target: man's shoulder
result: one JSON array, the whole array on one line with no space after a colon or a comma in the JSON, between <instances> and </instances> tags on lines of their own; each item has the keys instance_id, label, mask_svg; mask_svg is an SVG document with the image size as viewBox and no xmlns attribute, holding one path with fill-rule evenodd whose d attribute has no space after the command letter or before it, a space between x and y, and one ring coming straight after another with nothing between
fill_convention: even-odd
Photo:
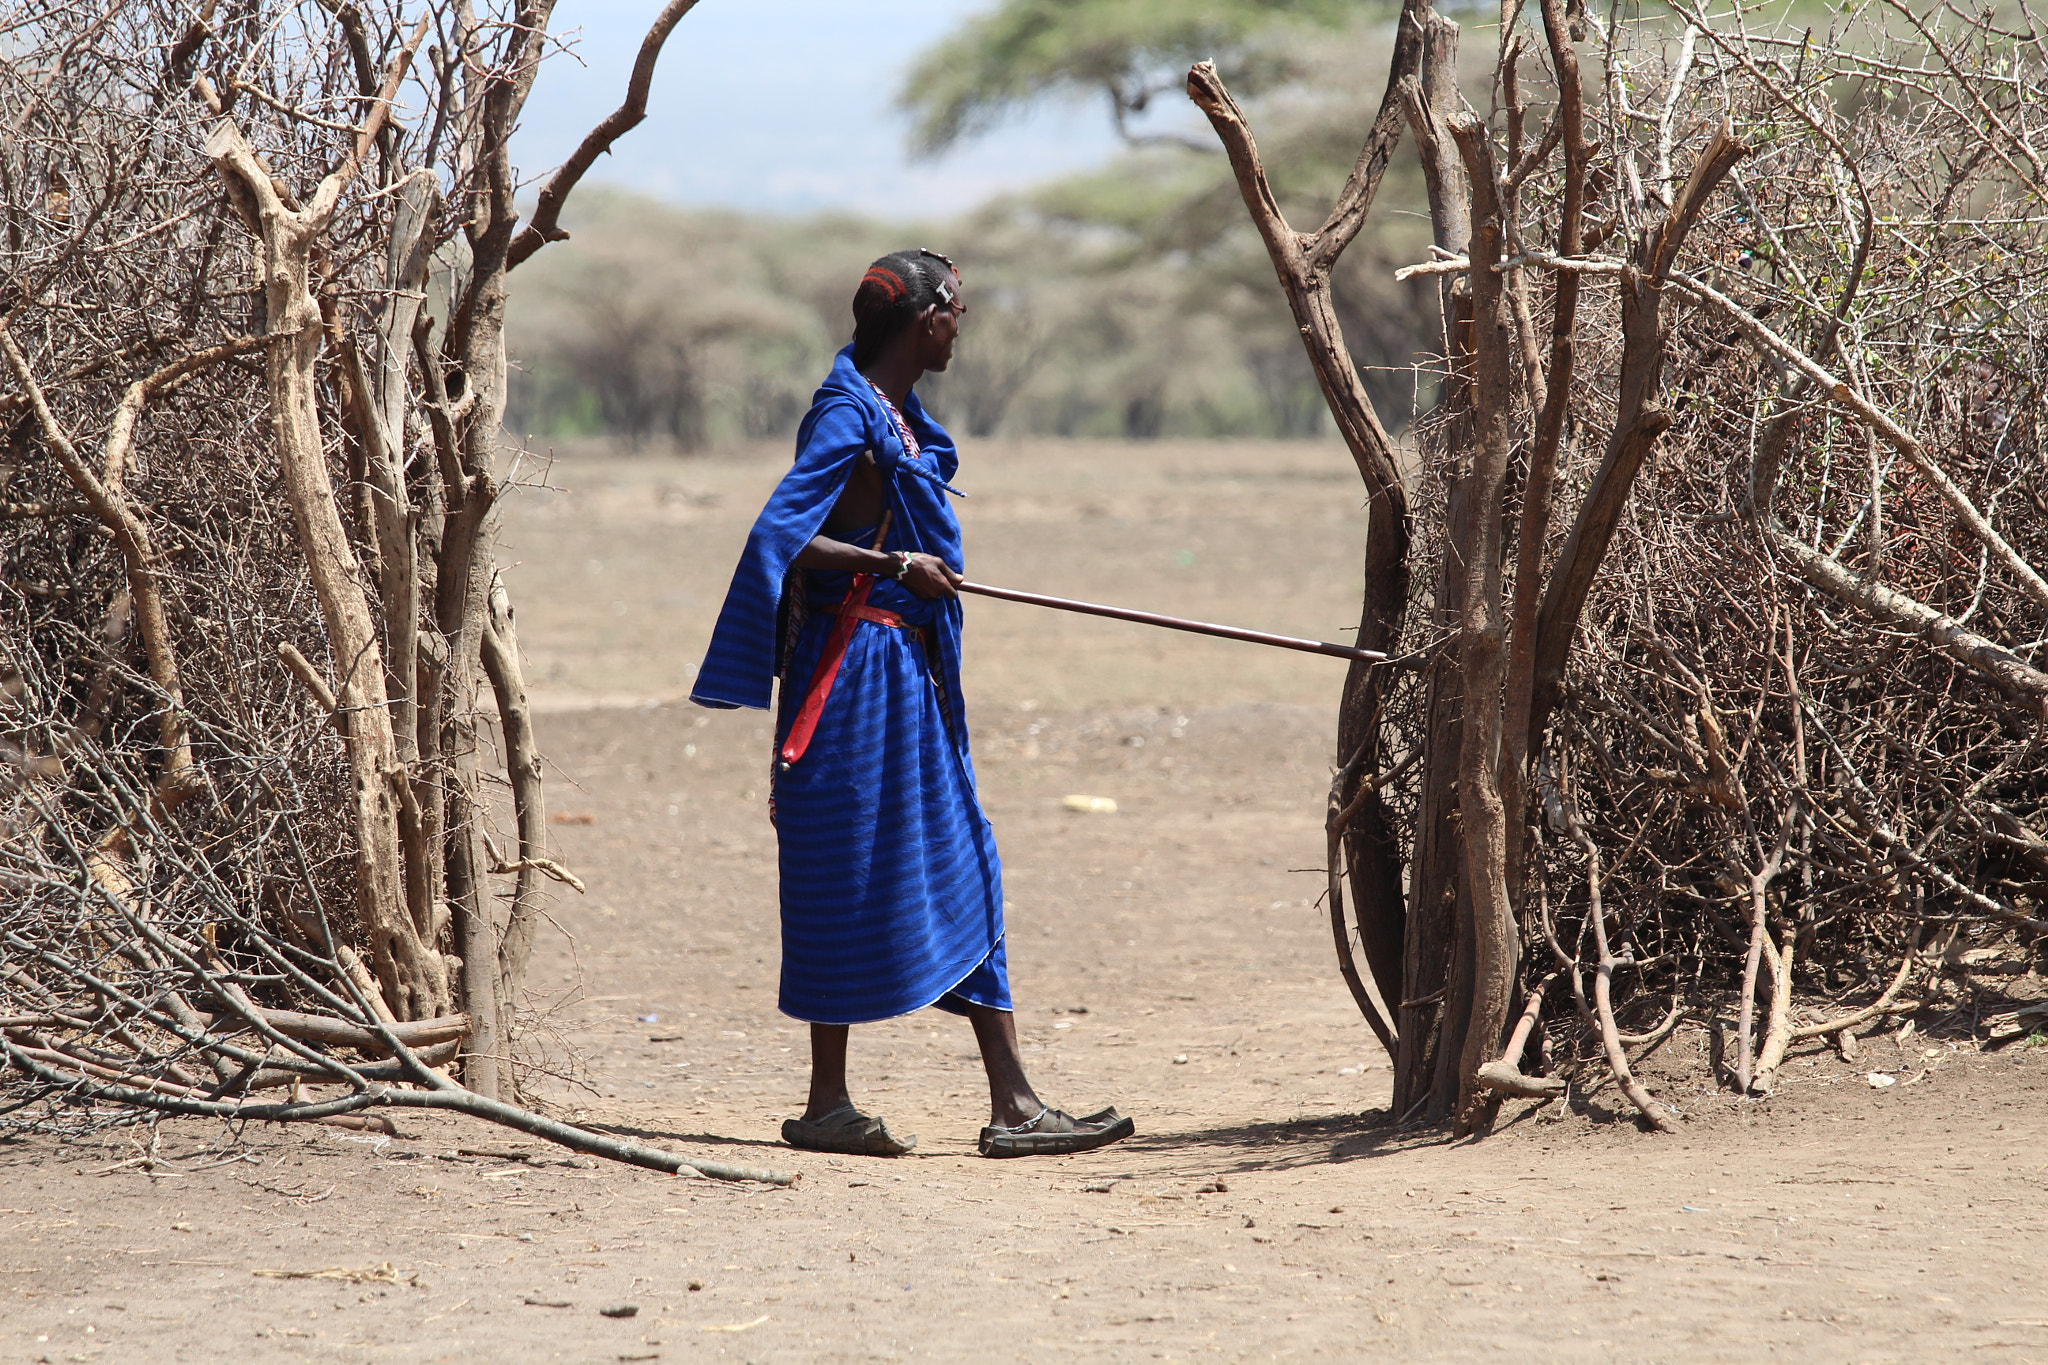
<instances>
[{"instance_id":1,"label":"man's shoulder","mask_svg":"<svg viewBox=\"0 0 2048 1365\"><path fill-rule=\"evenodd\" d=\"M833 448L851 444L870 444L874 423L869 409L857 396L837 387L819 389L800 427L797 452L800 459L814 447Z\"/></svg>"}]
</instances>

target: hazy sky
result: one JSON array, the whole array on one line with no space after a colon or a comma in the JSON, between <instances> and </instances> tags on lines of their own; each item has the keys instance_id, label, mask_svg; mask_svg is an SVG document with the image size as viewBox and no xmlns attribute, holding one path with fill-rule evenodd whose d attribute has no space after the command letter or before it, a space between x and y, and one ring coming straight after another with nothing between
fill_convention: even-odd
<instances>
[{"instance_id":1,"label":"hazy sky","mask_svg":"<svg viewBox=\"0 0 2048 1365\"><path fill-rule=\"evenodd\" d=\"M912 56L991 0L701 0L672 33L660 61L646 121L624 137L587 177L679 203L794 212L845 209L897 217L933 217L972 207L997 192L1100 162L1116 146L1105 112L1095 102L1049 109L932 162L913 162L905 152L907 123L891 103ZM641 38L662 0L564 0L554 9L556 32L577 44L542 67L513 150L523 174L531 179L561 161L588 129L618 104Z\"/></svg>"}]
</instances>

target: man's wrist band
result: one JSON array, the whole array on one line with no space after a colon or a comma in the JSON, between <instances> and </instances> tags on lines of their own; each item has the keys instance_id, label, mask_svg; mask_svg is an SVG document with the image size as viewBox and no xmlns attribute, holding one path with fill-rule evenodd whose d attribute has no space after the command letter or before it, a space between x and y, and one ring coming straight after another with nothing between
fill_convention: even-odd
<instances>
[{"instance_id":1,"label":"man's wrist band","mask_svg":"<svg viewBox=\"0 0 2048 1365\"><path fill-rule=\"evenodd\" d=\"M892 577L895 581L901 582L912 566L914 557L908 552L894 552L898 562L898 566Z\"/></svg>"}]
</instances>

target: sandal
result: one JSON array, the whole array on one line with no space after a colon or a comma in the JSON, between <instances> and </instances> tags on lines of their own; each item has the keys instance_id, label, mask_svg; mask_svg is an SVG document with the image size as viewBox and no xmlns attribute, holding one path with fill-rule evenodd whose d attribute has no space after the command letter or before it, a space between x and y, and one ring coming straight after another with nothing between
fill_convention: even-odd
<instances>
[{"instance_id":1,"label":"sandal","mask_svg":"<svg viewBox=\"0 0 2048 1365\"><path fill-rule=\"evenodd\" d=\"M784 1120L781 1133L785 1142L798 1149L834 1154L864 1156L897 1156L910 1152L918 1141L915 1135L900 1140L890 1133L884 1120L864 1114L850 1104L811 1121L798 1118Z\"/></svg>"},{"instance_id":2,"label":"sandal","mask_svg":"<svg viewBox=\"0 0 2048 1365\"><path fill-rule=\"evenodd\" d=\"M1135 1130L1134 1120L1119 1115L1113 1106L1078 1119L1048 1106L1034 1119L1018 1126L984 1126L979 1135L978 1151L990 1158L1069 1154L1095 1149L1131 1136Z\"/></svg>"}]
</instances>

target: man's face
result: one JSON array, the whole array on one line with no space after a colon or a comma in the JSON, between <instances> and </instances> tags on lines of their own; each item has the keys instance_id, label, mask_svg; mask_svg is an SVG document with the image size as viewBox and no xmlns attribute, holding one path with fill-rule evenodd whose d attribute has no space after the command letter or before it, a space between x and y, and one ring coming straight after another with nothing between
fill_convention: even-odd
<instances>
[{"instance_id":1,"label":"man's face","mask_svg":"<svg viewBox=\"0 0 2048 1365\"><path fill-rule=\"evenodd\" d=\"M951 304L941 302L926 311L921 328L922 369L941 373L947 368L953 355L966 305L957 271L950 271L949 284L953 297Z\"/></svg>"}]
</instances>

